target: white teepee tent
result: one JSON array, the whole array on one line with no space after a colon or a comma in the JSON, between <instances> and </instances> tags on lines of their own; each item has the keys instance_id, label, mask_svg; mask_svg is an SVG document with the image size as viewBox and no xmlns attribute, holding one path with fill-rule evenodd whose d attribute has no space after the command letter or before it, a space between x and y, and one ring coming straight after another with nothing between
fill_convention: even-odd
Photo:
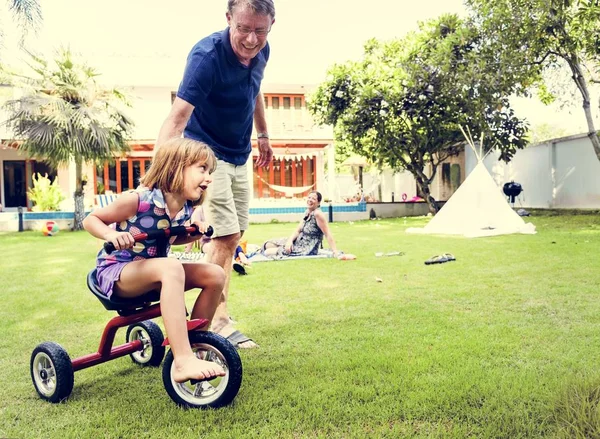
<instances>
[{"instance_id":1,"label":"white teepee tent","mask_svg":"<svg viewBox=\"0 0 600 439\"><path fill-rule=\"evenodd\" d=\"M448 201L424 228L408 228L407 233L446 234L463 235L467 237L477 237L516 233L535 234L535 226L530 223L526 223L510 206L506 198L489 173L482 160L481 154L478 154L472 142L469 142L479 160L478 164Z\"/></svg>"}]
</instances>

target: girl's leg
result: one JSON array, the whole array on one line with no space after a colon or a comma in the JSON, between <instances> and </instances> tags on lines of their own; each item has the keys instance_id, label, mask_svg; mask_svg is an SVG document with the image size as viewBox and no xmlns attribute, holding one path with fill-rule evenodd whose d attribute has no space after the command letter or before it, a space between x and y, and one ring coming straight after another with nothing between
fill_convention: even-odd
<instances>
[{"instance_id":1,"label":"girl's leg","mask_svg":"<svg viewBox=\"0 0 600 439\"><path fill-rule=\"evenodd\" d=\"M177 382L183 382L192 379L202 379L225 375L223 369L217 364L198 359L193 352L189 343L184 295L185 277L185 271L181 262L172 258L154 258L141 261L135 261L125 266L121 274L121 278L115 285L117 294L122 297L136 297L151 289L160 287L161 293L161 299L160 303L163 320L174 358L175 369L173 378Z\"/></svg>"},{"instance_id":2,"label":"girl's leg","mask_svg":"<svg viewBox=\"0 0 600 439\"><path fill-rule=\"evenodd\" d=\"M215 311L219 303L225 283L225 272L221 267L215 264L207 263L195 263L191 264L183 264L185 275L185 291L195 288L199 288L202 290L195 302L191 314L191 319L207 319L212 322Z\"/></svg>"}]
</instances>

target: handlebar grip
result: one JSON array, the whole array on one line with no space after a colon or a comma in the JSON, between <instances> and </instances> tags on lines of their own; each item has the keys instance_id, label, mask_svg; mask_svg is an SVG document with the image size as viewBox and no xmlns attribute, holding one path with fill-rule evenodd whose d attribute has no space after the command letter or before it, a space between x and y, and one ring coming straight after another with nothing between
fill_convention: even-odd
<instances>
[{"instance_id":1,"label":"handlebar grip","mask_svg":"<svg viewBox=\"0 0 600 439\"><path fill-rule=\"evenodd\" d=\"M116 250L116 249L113 243L111 242L105 242L103 248L104 246L104 251L109 254Z\"/></svg>"},{"instance_id":2,"label":"handlebar grip","mask_svg":"<svg viewBox=\"0 0 600 439\"><path fill-rule=\"evenodd\" d=\"M213 227L209 225L204 233L199 232L197 225L193 224L189 227L194 229L194 231L189 232L189 235L192 236L203 235L209 237L213 236L214 231Z\"/></svg>"},{"instance_id":3,"label":"handlebar grip","mask_svg":"<svg viewBox=\"0 0 600 439\"><path fill-rule=\"evenodd\" d=\"M165 229L160 230L151 231L147 234L143 234L143 238L140 240L149 239L147 238L153 239L165 236ZM105 242L103 246L106 253L110 254L117 249L112 242ZM207 229L204 234L209 237L213 236L214 231L213 227L209 225ZM189 228L187 228L187 232L190 228L194 228L195 230L189 232L192 236L196 235L201 234L198 230L197 226L193 225ZM186 231L186 228L183 228L182 227L182 231ZM138 241L137 237L135 241Z\"/></svg>"}]
</instances>

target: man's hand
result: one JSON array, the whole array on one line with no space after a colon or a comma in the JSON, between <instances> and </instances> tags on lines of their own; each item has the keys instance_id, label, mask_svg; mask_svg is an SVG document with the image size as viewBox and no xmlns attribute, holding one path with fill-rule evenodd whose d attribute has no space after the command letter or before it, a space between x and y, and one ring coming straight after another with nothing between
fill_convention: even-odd
<instances>
[{"instance_id":1,"label":"man's hand","mask_svg":"<svg viewBox=\"0 0 600 439\"><path fill-rule=\"evenodd\" d=\"M267 167L272 160L273 156L273 151L270 145L269 138L257 138L259 154L256 164L257 167Z\"/></svg>"}]
</instances>

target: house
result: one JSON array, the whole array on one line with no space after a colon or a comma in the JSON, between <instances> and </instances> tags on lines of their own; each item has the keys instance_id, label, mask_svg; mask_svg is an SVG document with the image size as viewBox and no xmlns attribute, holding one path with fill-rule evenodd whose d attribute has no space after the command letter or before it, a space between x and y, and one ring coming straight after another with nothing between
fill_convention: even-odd
<instances>
[{"instance_id":1,"label":"house","mask_svg":"<svg viewBox=\"0 0 600 439\"><path fill-rule=\"evenodd\" d=\"M274 152L274 159L268 169L248 167L249 176L253 182L252 199L275 199L305 196L307 191L296 190L304 187L319 188L324 182L324 150L333 143L333 133L331 127L316 127L306 107L306 88L302 86L266 86L263 91L271 144ZM95 193L110 191L118 193L136 186L139 177L143 176L151 162L155 136L169 110L169 106L176 94L171 89L158 87L142 87L132 90L139 98L135 106L136 138L145 140L133 140L131 153L112 164L108 163L92 172ZM254 163L258 157L255 132L252 139L253 145L252 159Z\"/></svg>"},{"instance_id":2,"label":"house","mask_svg":"<svg viewBox=\"0 0 600 439\"><path fill-rule=\"evenodd\" d=\"M306 99L311 90L310 86L295 84L263 84L265 109L274 159L267 169L248 166L249 179L254 183L251 195L251 206L269 205L269 201L287 199L287 204L303 205L293 200L302 198L312 189L320 190L328 199L341 200L346 192L351 191L355 184L351 176L325 176L325 163L329 162L328 170L334 170L334 143L332 126L316 126L306 106ZM87 183L85 187L85 205L92 208L96 194L122 192L135 187L150 165L152 158L155 138L168 112L175 95L172 86L145 86L130 87L129 92L133 104L129 114L135 122L131 150L126 156L117 158L114 162L95 167L89 164L83 170ZM20 206L32 207L27 195L27 189L31 187L33 173L46 173L51 177L57 177L61 188L67 197L62 206L63 210L72 210L72 195L75 190L74 166L57 169L52 169L43 162L27 158L18 150L15 142L8 141L12 136L0 127L0 201L6 211L16 210ZM376 178L366 179L364 188L375 194L374 199L386 201L398 201L418 195L415 182L411 175L406 173L394 174L390 171L385 171ZM437 199L441 194L446 200L465 177L460 168L460 162L464 163L464 157L459 157L457 163L445 163L433 187L433 194ZM0 87L0 102L12 97L13 90L9 87ZM256 161L258 154L255 132L252 138L253 145L252 160Z\"/></svg>"}]
</instances>

